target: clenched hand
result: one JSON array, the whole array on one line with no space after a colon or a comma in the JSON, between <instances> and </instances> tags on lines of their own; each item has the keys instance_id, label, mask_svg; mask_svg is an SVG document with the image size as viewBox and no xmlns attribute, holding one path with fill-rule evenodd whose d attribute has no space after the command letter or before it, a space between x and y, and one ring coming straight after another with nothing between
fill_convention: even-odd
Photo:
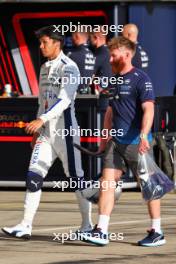
<instances>
[{"instance_id":1,"label":"clenched hand","mask_svg":"<svg viewBox=\"0 0 176 264\"><path fill-rule=\"evenodd\" d=\"M150 148L150 144L149 144L148 140L142 139L141 140L139 144L139 153L142 154L146 153Z\"/></svg>"},{"instance_id":2,"label":"clenched hand","mask_svg":"<svg viewBox=\"0 0 176 264\"><path fill-rule=\"evenodd\" d=\"M41 119L37 119L32 121L26 126L25 130L27 134L32 134L36 133L43 125L44 123Z\"/></svg>"}]
</instances>

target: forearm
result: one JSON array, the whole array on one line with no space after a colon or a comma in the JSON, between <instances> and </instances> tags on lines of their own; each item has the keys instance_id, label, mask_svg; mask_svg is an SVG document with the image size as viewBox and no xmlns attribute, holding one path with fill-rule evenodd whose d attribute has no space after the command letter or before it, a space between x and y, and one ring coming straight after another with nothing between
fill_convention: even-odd
<instances>
[{"instance_id":1,"label":"forearm","mask_svg":"<svg viewBox=\"0 0 176 264\"><path fill-rule=\"evenodd\" d=\"M154 106L153 102L146 102L142 104L143 114L141 129L140 139L139 148L139 153L142 154L146 153L150 148L150 145L148 141L148 136L147 136L151 129L153 123L154 113Z\"/></svg>"},{"instance_id":2,"label":"forearm","mask_svg":"<svg viewBox=\"0 0 176 264\"><path fill-rule=\"evenodd\" d=\"M68 98L63 98L65 99L58 99L58 101L45 113L38 117L45 123L50 120L56 117L59 118L62 114L69 106L71 102L72 101Z\"/></svg>"},{"instance_id":3,"label":"forearm","mask_svg":"<svg viewBox=\"0 0 176 264\"><path fill-rule=\"evenodd\" d=\"M111 130L112 126L112 111L111 107L108 107L104 117L103 129L105 129L109 131ZM103 137L101 138L101 142L100 147L103 149L104 148L106 144L109 139L109 137Z\"/></svg>"},{"instance_id":4,"label":"forearm","mask_svg":"<svg viewBox=\"0 0 176 264\"><path fill-rule=\"evenodd\" d=\"M146 136L149 133L152 127L154 116L154 107L151 103L150 107L147 107L143 109L143 115L141 129L141 133L145 134Z\"/></svg>"},{"instance_id":5,"label":"forearm","mask_svg":"<svg viewBox=\"0 0 176 264\"><path fill-rule=\"evenodd\" d=\"M106 129L110 130L112 127L112 111L110 107L109 106L105 114L103 128Z\"/></svg>"}]
</instances>

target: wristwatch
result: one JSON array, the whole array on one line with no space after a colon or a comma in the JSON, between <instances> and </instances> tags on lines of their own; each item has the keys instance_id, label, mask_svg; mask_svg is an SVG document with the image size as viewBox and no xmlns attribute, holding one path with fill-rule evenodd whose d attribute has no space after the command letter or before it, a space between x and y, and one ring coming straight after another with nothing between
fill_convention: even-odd
<instances>
[{"instance_id":1,"label":"wristwatch","mask_svg":"<svg viewBox=\"0 0 176 264\"><path fill-rule=\"evenodd\" d=\"M147 134L141 133L140 135L140 139L148 140L148 138Z\"/></svg>"}]
</instances>

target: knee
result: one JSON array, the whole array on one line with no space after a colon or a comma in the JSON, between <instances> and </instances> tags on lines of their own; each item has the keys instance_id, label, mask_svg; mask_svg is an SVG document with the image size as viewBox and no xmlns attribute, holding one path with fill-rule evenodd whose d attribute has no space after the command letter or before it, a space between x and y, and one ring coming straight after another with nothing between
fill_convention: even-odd
<instances>
[{"instance_id":1,"label":"knee","mask_svg":"<svg viewBox=\"0 0 176 264\"><path fill-rule=\"evenodd\" d=\"M30 171L28 171L26 181L26 187L29 191L34 192L35 192L41 189L43 185L43 177L40 175L34 172Z\"/></svg>"},{"instance_id":2,"label":"knee","mask_svg":"<svg viewBox=\"0 0 176 264\"><path fill-rule=\"evenodd\" d=\"M108 169L104 169L102 175L103 176L99 179L102 181L114 181L115 180L115 176L114 171L112 171Z\"/></svg>"}]
</instances>

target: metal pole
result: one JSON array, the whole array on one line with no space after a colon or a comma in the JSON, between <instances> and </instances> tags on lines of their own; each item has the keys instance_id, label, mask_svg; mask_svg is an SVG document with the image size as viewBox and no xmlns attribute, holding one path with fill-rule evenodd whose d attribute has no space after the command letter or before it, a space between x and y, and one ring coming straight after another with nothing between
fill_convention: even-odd
<instances>
[{"instance_id":1,"label":"metal pole","mask_svg":"<svg viewBox=\"0 0 176 264\"><path fill-rule=\"evenodd\" d=\"M174 160L174 173L173 177L175 189L175 193L176 191L176 139L174 136L174 152L173 150L174 154L173 156Z\"/></svg>"}]
</instances>

